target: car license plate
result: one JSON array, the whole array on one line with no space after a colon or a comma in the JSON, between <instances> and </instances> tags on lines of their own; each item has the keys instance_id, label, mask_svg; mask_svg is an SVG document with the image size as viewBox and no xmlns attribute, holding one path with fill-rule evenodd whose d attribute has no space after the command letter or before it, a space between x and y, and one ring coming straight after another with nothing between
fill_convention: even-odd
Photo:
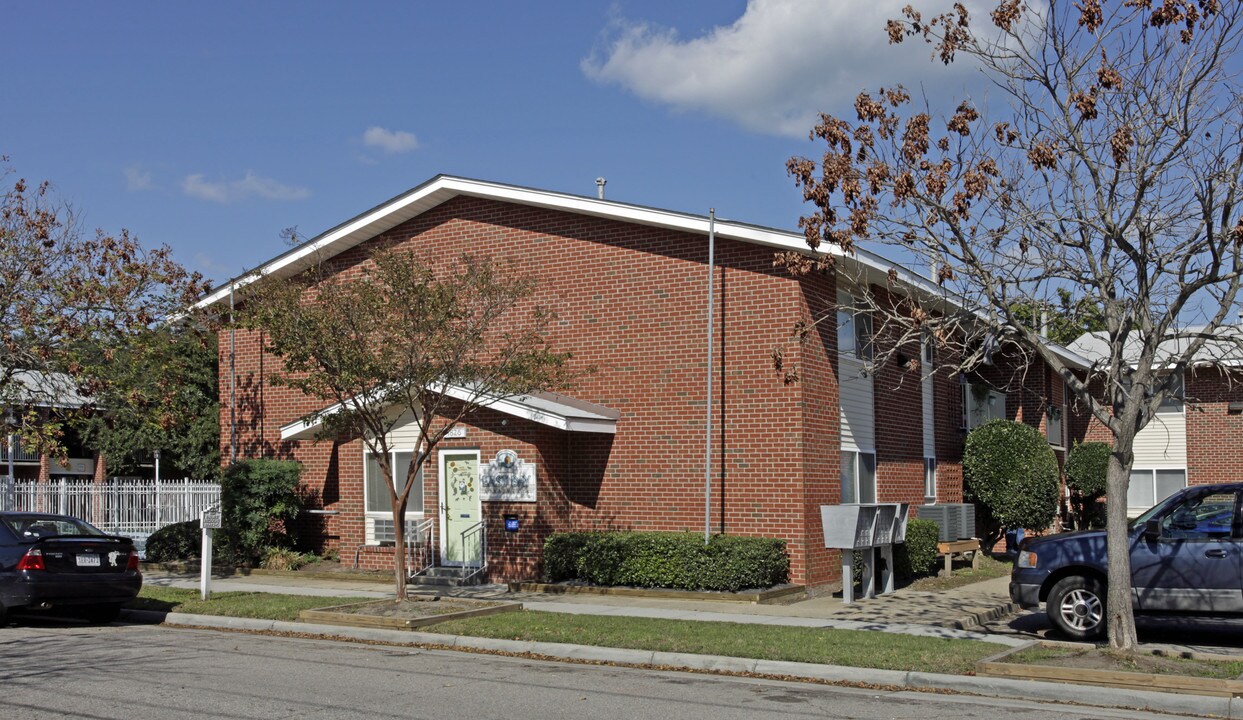
<instances>
[{"instance_id":1,"label":"car license plate","mask_svg":"<svg viewBox=\"0 0 1243 720\"><path fill-rule=\"evenodd\" d=\"M76 564L80 567L100 567L100 556L91 554L92 555L76 555Z\"/></svg>"}]
</instances>

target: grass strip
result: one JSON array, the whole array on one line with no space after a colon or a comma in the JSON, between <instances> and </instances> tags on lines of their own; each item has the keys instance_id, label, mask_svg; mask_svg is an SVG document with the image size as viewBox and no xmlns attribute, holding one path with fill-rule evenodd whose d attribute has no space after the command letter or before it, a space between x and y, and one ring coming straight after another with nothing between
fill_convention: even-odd
<instances>
[{"instance_id":1,"label":"grass strip","mask_svg":"<svg viewBox=\"0 0 1243 720\"><path fill-rule=\"evenodd\" d=\"M1078 648L1051 646L1036 646L1008 656L1002 661L1008 663L1041 665L1180 676L1215 679L1237 679L1243 672L1243 661L1209 660L1164 654L1115 652L1106 648Z\"/></svg>"},{"instance_id":2,"label":"grass strip","mask_svg":"<svg viewBox=\"0 0 1243 720\"><path fill-rule=\"evenodd\" d=\"M332 597L280 594L260 592L225 592L213 593L210 599L205 601L200 598L198 591L188 589L144 586L138 597L126 605L131 609L289 621L296 621L301 610L365 601L369 598L355 597Z\"/></svg>"},{"instance_id":3,"label":"grass strip","mask_svg":"<svg viewBox=\"0 0 1243 720\"><path fill-rule=\"evenodd\" d=\"M995 645L976 641L915 636L879 632L609 616L576 615L535 611L523 611L484 617L449 621L422 629L427 632L529 641L554 642L596 646L827 664L881 669L961 674L973 671L975 662L998 651Z\"/></svg>"}]
</instances>

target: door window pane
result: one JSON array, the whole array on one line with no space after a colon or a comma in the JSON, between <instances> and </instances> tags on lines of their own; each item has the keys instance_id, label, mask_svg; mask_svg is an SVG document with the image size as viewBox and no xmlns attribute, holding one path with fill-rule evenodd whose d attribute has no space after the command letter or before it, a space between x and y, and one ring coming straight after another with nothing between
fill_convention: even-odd
<instances>
[{"instance_id":1,"label":"door window pane","mask_svg":"<svg viewBox=\"0 0 1243 720\"><path fill-rule=\"evenodd\" d=\"M1128 492L1128 507L1147 509L1155 504L1153 481L1153 475L1151 470L1132 470Z\"/></svg>"},{"instance_id":2,"label":"door window pane","mask_svg":"<svg viewBox=\"0 0 1243 720\"><path fill-rule=\"evenodd\" d=\"M1196 540L1218 539L1230 536L1233 527L1235 511L1235 493L1218 493L1208 496L1190 498L1180 504L1162 520L1162 536L1173 539Z\"/></svg>"}]
</instances>

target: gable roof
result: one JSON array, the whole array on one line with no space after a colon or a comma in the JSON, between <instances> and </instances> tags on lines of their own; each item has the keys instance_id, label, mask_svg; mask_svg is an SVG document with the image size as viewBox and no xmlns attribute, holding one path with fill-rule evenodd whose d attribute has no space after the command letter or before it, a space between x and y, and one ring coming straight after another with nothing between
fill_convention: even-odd
<instances>
[{"instance_id":1,"label":"gable roof","mask_svg":"<svg viewBox=\"0 0 1243 720\"><path fill-rule=\"evenodd\" d=\"M810 252L803 232L778 229L717 218L711 221L708 216L691 214L597 198L440 174L420 185L356 216L212 290L193 307L203 309L228 299L233 292L266 276L289 277L311 266L315 260L335 256L459 196L473 197L553 210L707 236L711 229L718 238L733 240L789 251ZM878 282L884 283L892 270L901 284L959 307L963 304L939 284L922 275L857 246L848 255L837 245L825 243L817 251L856 266ZM1050 348L1070 366L1086 369L1088 361L1063 347L1050 343Z\"/></svg>"},{"instance_id":2,"label":"gable roof","mask_svg":"<svg viewBox=\"0 0 1243 720\"><path fill-rule=\"evenodd\" d=\"M551 392L535 392L524 395L500 398L484 398L478 401L480 407L487 408L509 415L570 432L586 432L615 434L620 412L610 408ZM281 440L299 440L315 438L322 427L324 419L340 410L342 405L338 403L320 411L310 418L299 419L280 428ZM450 386L443 390L444 395L467 401L477 396L468 387Z\"/></svg>"},{"instance_id":3,"label":"gable roof","mask_svg":"<svg viewBox=\"0 0 1243 720\"><path fill-rule=\"evenodd\" d=\"M1243 341L1243 325L1224 325L1218 328L1216 336L1207 340L1192 359L1193 364L1236 366L1243 365L1243 350L1239 349ZM1159 342L1154 364L1159 368L1168 367L1191 344L1193 335L1202 334L1207 326L1188 326L1175 331L1180 335ZM1097 331L1083 334L1068 346L1071 350L1095 362L1104 362L1109 358L1110 350L1107 331ZM1128 339L1123 349L1124 360L1134 368L1140 354L1140 341L1133 333Z\"/></svg>"}]
</instances>

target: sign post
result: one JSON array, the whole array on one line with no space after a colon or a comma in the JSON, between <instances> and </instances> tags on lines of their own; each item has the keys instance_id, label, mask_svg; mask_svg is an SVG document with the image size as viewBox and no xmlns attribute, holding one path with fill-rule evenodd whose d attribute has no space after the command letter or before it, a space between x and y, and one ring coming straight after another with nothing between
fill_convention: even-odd
<instances>
[{"instance_id":1,"label":"sign post","mask_svg":"<svg viewBox=\"0 0 1243 720\"><path fill-rule=\"evenodd\" d=\"M210 585L212 569L212 543L214 530L222 526L221 512L218 506L213 505L203 511L200 516L200 522L202 534L200 591L202 600L209 600L211 590Z\"/></svg>"}]
</instances>

